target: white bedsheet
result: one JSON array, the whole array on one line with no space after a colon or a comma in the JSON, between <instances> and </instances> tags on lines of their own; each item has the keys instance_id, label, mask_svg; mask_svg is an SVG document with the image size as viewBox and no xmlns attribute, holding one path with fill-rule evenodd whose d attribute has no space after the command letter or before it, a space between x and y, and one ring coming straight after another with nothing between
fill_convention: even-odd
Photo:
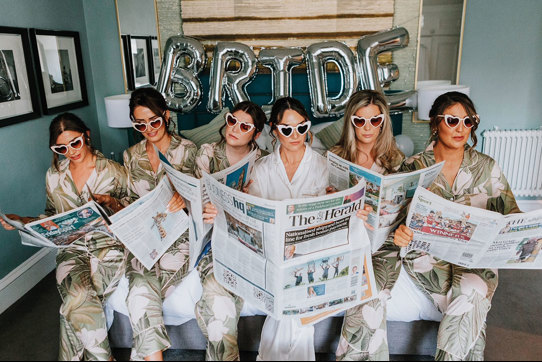
<instances>
[{"instance_id":1,"label":"white bedsheet","mask_svg":"<svg viewBox=\"0 0 542 362\"><path fill-rule=\"evenodd\" d=\"M387 319L391 321L401 321L408 322L416 320L427 320L438 321L442 320L442 315L424 294L418 290L406 272L402 268L399 278L391 293L391 297L387 306L388 310ZM164 320L167 325L182 325L195 317L195 305L202 295L202 287L197 270L193 270L164 302ZM114 316L114 311L128 316L126 301L128 293L128 278L123 277L117 289L107 301L105 309L109 328L113 322ZM262 312L245 302L241 315L242 316L266 315Z\"/></svg>"}]
</instances>

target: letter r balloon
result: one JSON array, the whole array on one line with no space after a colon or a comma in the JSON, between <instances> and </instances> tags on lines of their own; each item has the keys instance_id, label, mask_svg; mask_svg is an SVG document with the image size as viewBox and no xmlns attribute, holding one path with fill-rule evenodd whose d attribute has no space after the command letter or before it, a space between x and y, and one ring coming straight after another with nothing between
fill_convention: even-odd
<instances>
[{"instance_id":1,"label":"letter r balloon","mask_svg":"<svg viewBox=\"0 0 542 362\"><path fill-rule=\"evenodd\" d=\"M244 44L236 42L218 42L214 50L211 67L209 97L207 108L209 112L216 113L220 112L224 106L225 95L228 94L232 103L235 105L240 102L250 100L245 88L250 82L256 73L257 59L252 49L248 46ZM229 70L227 69L232 61L237 61L240 65L239 70Z\"/></svg>"}]
</instances>

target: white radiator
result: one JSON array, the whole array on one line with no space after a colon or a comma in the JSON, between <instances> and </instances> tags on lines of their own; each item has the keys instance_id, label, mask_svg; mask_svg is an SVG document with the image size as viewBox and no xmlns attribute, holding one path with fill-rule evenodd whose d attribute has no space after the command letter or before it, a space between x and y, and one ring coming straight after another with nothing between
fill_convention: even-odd
<instances>
[{"instance_id":1,"label":"white radiator","mask_svg":"<svg viewBox=\"0 0 542 362\"><path fill-rule=\"evenodd\" d=\"M495 130L483 132L483 152L496 160L499 165L502 169L516 197L542 197L542 130L528 130L508 131Z\"/></svg>"}]
</instances>

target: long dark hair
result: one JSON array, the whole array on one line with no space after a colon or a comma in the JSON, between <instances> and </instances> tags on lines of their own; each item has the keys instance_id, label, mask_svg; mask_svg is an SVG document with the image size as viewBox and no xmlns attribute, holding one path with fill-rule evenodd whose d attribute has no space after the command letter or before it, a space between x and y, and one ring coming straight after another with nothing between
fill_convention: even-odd
<instances>
[{"instance_id":1,"label":"long dark hair","mask_svg":"<svg viewBox=\"0 0 542 362\"><path fill-rule=\"evenodd\" d=\"M275 144L276 140L272 132L277 129L277 125L281 122L283 116L286 110L292 110L296 112L303 117L306 121L310 121L310 118L305 108L302 103L298 100L294 98L290 97L284 97L277 100L272 107L270 119L269 121L271 125L271 134L274 140L273 141ZM312 134L309 130L309 134L312 144Z\"/></svg>"},{"instance_id":2,"label":"long dark hair","mask_svg":"<svg viewBox=\"0 0 542 362\"><path fill-rule=\"evenodd\" d=\"M166 129L167 133L172 134L170 127L171 119L166 119L165 115L168 109L167 104L162 94L154 88L148 87L137 89L131 93L131 96L129 104L130 113L130 117L134 122L134 110L139 106L145 107L149 109L157 116L162 117L166 125Z\"/></svg>"},{"instance_id":3,"label":"long dark hair","mask_svg":"<svg viewBox=\"0 0 542 362\"><path fill-rule=\"evenodd\" d=\"M449 92L441 95L435 100L429 113L430 121L431 136L430 141L438 141L438 126L442 121L441 117L437 117L443 114L444 110L456 104L459 104L463 106L468 116L472 116L477 115L475 107L471 99L466 94L453 91L455 92ZM475 132L477 129L479 124L475 122L473 127L471 129L470 133L473 143L472 147L477 146L477 137Z\"/></svg>"},{"instance_id":4,"label":"long dark hair","mask_svg":"<svg viewBox=\"0 0 542 362\"><path fill-rule=\"evenodd\" d=\"M72 131L84 134L84 142L90 149L92 153L96 153L93 147L89 136L90 130L82 120L76 115L72 113L64 113L55 117L52 121L49 128L49 146L51 147L55 145L58 138L64 131ZM52 165L58 172L59 168L59 157L57 153L53 153L53 158Z\"/></svg>"},{"instance_id":5,"label":"long dark hair","mask_svg":"<svg viewBox=\"0 0 542 362\"><path fill-rule=\"evenodd\" d=\"M250 101L244 101L239 103L233 108L231 112L232 114L238 111L242 111L248 114L252 119L254 123L255 129L251 143L250 142L252 148L256 147L255 137L259 133L264 129L265 124L267 120L265 113L260 106ZM226 142L224 131L226 125L226 121L222 127L221 127L219 132L221 137L220 143Z\"/></svg>"}]
</instances>

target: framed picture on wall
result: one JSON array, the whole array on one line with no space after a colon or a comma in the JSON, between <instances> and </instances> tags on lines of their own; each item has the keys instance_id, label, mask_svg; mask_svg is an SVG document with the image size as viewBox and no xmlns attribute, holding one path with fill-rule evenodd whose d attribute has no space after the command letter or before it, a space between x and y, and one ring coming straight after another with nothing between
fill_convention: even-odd
<instances>
[{"instance_id":1,"label":"framed picture on wall","mask_svg":"<svg viewBox=\"0 0 542 362\"><path fill-rule=\"evenodd\" d=\"M122 35L124 52L126 72L129 90L133 90L144 86L148 86L153 83L154 74L153 71L151 47L151 41L150 37L142 36Z\"/></svg>"},{"instance_id":2,"label":"framed picture on wall","mask_svg":"<svg viewBox=\"0 0 542 362\"><path fill-rule=\"evenodd\" d=\"M154 84L158 81L159 76L161 67L161 61L159 45L157 37L151 37L151 44L152 58L154 73L153 71L154 78L153 78L151 83Z\"/></svg>"},{"instance_id":3,"label":"framed picture on wall","mask_svg":"<svg viewBox=\"0 0 542 362\"><path fill-rule=\"evenodd\" d=\"M30 46L28 30L23 28L4 27L0 27L0 127L1 127L40 117L38 95L35 80L34 68L32 66Z\"/></svg>"},{"instance_id":4,"label":"framed picture on wall","mask_svg":"<svg viewBox=\"0 0 542 362\"><path fill-rule=\"evenodd\" d=\"M42 109L45 114L52 114L66 111L88 105L88 101L80 41L78 32L66 31L55 31L31 29L30 35L36 60L36 69L38 81L41 92Z\"/></svg>"}]
</instances>

